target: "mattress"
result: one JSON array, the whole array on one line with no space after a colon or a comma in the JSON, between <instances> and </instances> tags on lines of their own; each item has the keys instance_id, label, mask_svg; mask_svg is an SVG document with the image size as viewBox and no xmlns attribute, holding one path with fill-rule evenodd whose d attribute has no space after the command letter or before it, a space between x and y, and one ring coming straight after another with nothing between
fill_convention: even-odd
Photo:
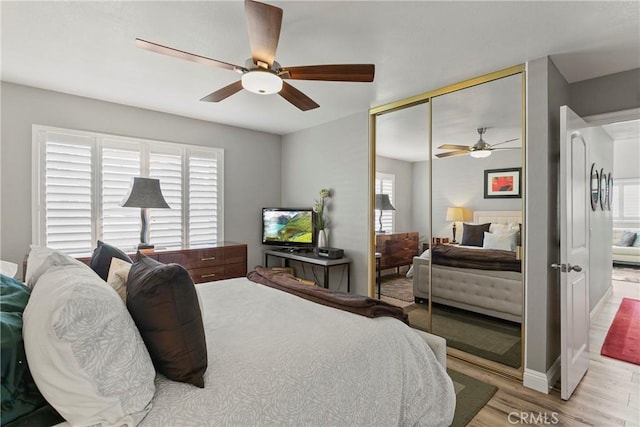
<instances>
[{"instance_id":1,"label":"mattress","mask_svg":"<svg viewBox=\"0 0 640 427\"><path fill-rule=\"evenodd\" d=\"M197 285L203 314L209 357L204 389L171 381L160 375L156 377L156 392L151 410L140 426L265 425L390 425L446 426L451 423L455 406L455 395L451 380L426 343L417 333L399 320L385 317L372 319L316 304L292 295L239 278Z\"/></svg>"}]
</instances>

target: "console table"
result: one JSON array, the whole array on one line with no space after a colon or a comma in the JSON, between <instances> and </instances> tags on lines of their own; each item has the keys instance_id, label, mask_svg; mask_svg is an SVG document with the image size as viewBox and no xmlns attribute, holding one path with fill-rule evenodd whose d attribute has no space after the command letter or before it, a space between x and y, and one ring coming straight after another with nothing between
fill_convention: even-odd
<instances>
[{"instance_id":1,"label":"console table","mask_svg":"<svg viewBox=\"0 0 640 427\"><path fill-rule=\"evenodd\" d=\"M268 267L268 260L270 256L284 259L285 267L289 267L290 261L296 261L304 264L308 264L322 266L324 270L324 279L323 288L329 288L329 271L331 267L340 266L346 266L347 272L347 292L350 292L350 271L351 259L347 257L343 257L338 259L330 259L318 256L318 255L312 252L297 252L284 249L286 250L265 250L265 267Z\"/></svg>"}]
</instances>

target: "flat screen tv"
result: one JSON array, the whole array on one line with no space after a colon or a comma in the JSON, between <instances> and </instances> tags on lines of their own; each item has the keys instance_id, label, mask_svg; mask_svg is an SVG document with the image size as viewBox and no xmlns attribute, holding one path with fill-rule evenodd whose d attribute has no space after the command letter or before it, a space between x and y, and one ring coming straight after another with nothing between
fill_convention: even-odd
<instances>
[{"instance_id":1,"label":"flat screen tv","mask_svg":"<svg viewBox=\"0 0 640 427\"><path fill-rule=\"evenodd\" d=\"M266 245L272 245L285 247L306 248L313 248L316 244L316 240L314 230L314 213L312 208L262 208L262 243Z\"/></svg>"}]
</instances>

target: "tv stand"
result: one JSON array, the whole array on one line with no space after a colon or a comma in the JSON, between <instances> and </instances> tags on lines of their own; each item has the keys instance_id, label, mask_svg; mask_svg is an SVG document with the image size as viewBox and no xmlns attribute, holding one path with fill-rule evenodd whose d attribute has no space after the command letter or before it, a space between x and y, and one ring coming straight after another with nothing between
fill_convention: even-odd
<instances>
[{"instance_id":1,"label":"tv stand","mask_svg":"<svg viewBox=\"0 0 640 427\"><path fill-rule=\"evenodd\" d=\"M314 249L312 248L289 247L284 247L284 248L277 249L276 251L287 253L309 253L314 251Z\"/></svg>"},{"instance_id":2,"label":"tv stand","mask_svg":"<svg viewBox=\"0 0 640 427\"><path fill-rule=\"evenodd\" d=\"M284 248L276 250L264 250L265 260L265 267L268 267L268 260L270 256L283 259L285 267L289 267L290 261L296 261L301 263L315 265L323 267L324 271L324 279L323 288L329 288L329 270L331 267L340 266L346 267L347 277L347 292L350 292L350 270L351 258L345 257L338 259L331 259L320 257L314 253L312 249L303 248L311 252L307 253L298 253L289 251L293 248Z\"/></svg>"}]
</instances>

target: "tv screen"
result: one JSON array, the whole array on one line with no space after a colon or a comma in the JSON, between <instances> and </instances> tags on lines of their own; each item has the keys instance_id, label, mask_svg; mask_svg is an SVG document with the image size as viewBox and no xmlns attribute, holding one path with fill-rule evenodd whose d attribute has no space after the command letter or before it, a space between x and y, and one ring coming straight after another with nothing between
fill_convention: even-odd
<instances>
[{"instance_id":1,"label":"tv screen","mask_svg":"<svg viewBox=\"0 0 640 427\"><path fill-rule=\"evenodd\" d=\"M262 208L262 244L271 245L306 248L315 246L314 219L314 213L312 208Z\"/></svg>"}]
</instances>

